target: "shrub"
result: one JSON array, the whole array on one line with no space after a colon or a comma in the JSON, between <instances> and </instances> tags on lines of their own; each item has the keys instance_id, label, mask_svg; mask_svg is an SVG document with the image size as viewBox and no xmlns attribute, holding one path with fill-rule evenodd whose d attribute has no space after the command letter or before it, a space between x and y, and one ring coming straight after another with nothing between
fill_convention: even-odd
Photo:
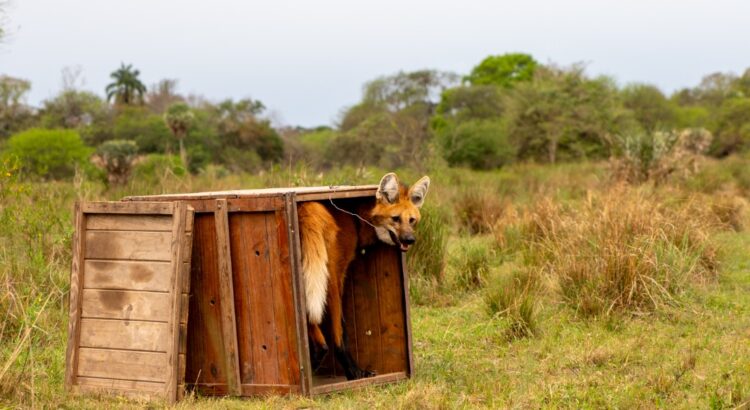
<instances>
[{"instance_id":1,"label":"shrub","mask_svg":"<svg viewBox=\"0 0 750 410\"><path fill-rule=\"evenodd\" d=\"M592 194L588 200L571 208L566 208L544 201L529 212L524 228L528 238L524 251L525 260L534 268L546 273L557 280L564 301L583 316L607 315L614 311L645 313L673 304L690 283L715 277L718 266L717 249L708 234L720 225L704 201L667 201L639 189L614 189L606 194Z\"/></svg>"},{"instance_id":2,"label":"shrub","mask_svg":"<svg viewBox=\"0 0 750 410\"><path fill-rule=\"evenodd\" d=\"M30 129L10 137L5 155L18 158L24 173L35 176L57 179L69 177L74 175L76 168L85 167L92 151L89 147L85 146L80 136L76 131L58 129L54 130L40 129Z\"/></svg>"},{"instance_id":3,"label":"shrub","mask_svg":"<svg viewBox=\"0 0 750 410\"><path fill-rule=\"evenodd\" d=\"M472 235L486 233L490 232L497 219L502 215L504 208L497 194L491 191L478 189L474 187L471 189L467 189L460 193L454 203L456 213L461 229Z\"/></svg>"},{"instance_id":4,"label":"shrub","mask_svg":"<svg viewBox=\"0 0 750 410\"><path fill-rule=\"evenodd\" d=\"M134 161L137 155L138 147L134 141L122 140L112 140L104 143L99 146L97 153L108 174L108 180L111 184L120 185L127 183L132 170Z\"/></svg>"},{"instance_id":5,"label":"shrub","mask_svg":"<svg viewBox=\"0 0 750 410\"><path fill-rule=\"evenodd\" d=\"M510 324L507 335L511 340L535 335L537 331L537 323L536 319L537 311L536 297L540 286L538 277L529 268L504 275L494 275L488 282L488 286L484 293L484 300L487 311L490 315L497 315L507 318Z\"/></svg>"},{"instance_id":6,"label":"shrub","mask_svg":"<svg viewBox=\"0 0 750 410\"><path fill-rule=\"evenodd\" d=\"M133 172L133 177L141 182L151 186L160 185L164 179L175 176L179 177L183 176L187 173L178 156L157 154L151 154L135 165Z\"/></svg>"},{"instance_id":7,"label":"shrub","mask_svg":"<svg viewBox=\"0 0 750 410\"><path fill-rule=\"evenodd\" d=\"M475 241L469 241L460 245L458 252L451 257L451 263L453 271L453 279L456 287L463 290L469 290L482 287L486 283L490 268L490 263L492 255L492 251L486 244Z\"/></svg>"},{"instance_id":8,"label":"shrub","mask_svg":"<svg viewBox=\"0 0 750 410\"><path fill-rule=\"evenodd\" d=\"M470 120L454 126L447 125L438 129L436 133L442 148L444 157L451 166L464 165L476 169L488 169L497 168L511 163L515 157L515 149L509 140L506 125L500 121L482 120Z\"/></svg>"}]
</instances>

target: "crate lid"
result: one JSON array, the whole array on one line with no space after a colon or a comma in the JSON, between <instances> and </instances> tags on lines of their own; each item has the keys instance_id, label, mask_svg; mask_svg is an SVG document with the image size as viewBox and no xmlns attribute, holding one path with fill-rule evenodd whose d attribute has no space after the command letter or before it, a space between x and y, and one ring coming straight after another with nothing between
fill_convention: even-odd
<instances>
[{"instance_id":1,"label":"crate lid","mask_svg":"<svg viewBox=\"0 0 750 410\"><path fill-rule=\"evenodd\" d=\"M156 195L134 196L129 196L122 199L125 201L154 201L177 200L191 200L204 199L266 197L281 196L291 193L295 194L298 200L314 200L325 199L329 197L338 198L348 198L373 196L377 188L377 185L343 185L338 186L294 187L234 190L188 193L180 193Z\"/></svg>"}]
</instances>

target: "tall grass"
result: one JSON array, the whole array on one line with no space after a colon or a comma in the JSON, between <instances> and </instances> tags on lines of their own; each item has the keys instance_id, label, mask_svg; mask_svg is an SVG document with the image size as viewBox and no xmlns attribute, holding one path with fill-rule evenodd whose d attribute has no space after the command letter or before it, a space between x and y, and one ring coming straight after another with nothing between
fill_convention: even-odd
<instances>
[{"instance_id":1,"label":"tall grass","mask_svg":"<svg viewBox=\"0 0 750 410\"><path fill-rule=\"evenodd\" d=\"M417 227L417 241L407 254L407 266L410 278L410 294L414 303L425 304L436 300L444 280L445 260L447 242L450 229L449 216L446 210L439 206L426 204L421 212L422 218Z\"/></svg>"}]
</instances>

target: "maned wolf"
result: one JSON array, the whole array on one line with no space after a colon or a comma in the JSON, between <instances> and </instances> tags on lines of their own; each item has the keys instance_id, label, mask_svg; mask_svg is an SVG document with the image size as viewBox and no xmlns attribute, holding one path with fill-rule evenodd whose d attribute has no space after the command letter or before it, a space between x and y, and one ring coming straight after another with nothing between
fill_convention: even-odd
<instances>
[{"instance_id":1,"label":"maned wolf","mask_svg":"<svg viewBox=\"0 0 750 410\"><path fill-rule=\"evenodd\" d=\"M315 202L307 202L300 205L298 212L300 227L303 272L308 320L309 337L318 361L328 350L329 346L319 326L326 316L330 322L329 340L333 345L336 359L345 371L348 380L375 375L358 367L345 345L342 311L342 295L347 269L355 257L357 250L372 245L378 240L390 245L398 246L403 253L415 242L414 229L420 218L419 209L424 202L431 180L425 175L410 188L400 183L395 173L388 173L381 179L374 202L355 208L355 215Z\"/></svg>"}]
</instances>

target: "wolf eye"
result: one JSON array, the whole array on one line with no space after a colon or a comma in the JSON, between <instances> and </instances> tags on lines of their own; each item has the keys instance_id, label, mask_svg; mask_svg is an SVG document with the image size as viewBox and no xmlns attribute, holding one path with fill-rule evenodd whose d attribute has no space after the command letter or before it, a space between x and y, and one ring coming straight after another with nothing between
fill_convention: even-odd
<instances>
[{"instance_id":1,"label":"wolf eye","mask_svg":"<svg viewBox=\"0 0 750 410\"><path fill-rule=\"evenodd\" d=\"M409 219L409 223L412 225L414 225L416 221L416 218L412 217Z\"/></svg>"},{"instance_id":2,"label":"wolf eye","mask_svg":"<svg viewBox=\"0 0 750 410\"><path fill-rule=\"evenodd\" d=\"M401 220L400 216L392 216L392 220L397 223L399 223Z\"/></svg>"}]
</instances>

